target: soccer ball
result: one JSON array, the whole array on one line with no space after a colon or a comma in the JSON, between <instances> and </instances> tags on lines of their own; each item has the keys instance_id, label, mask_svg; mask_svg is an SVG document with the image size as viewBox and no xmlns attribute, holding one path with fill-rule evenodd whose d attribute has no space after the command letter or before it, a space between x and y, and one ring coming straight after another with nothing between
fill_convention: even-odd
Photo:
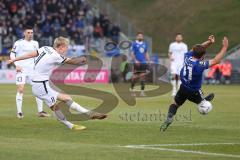
<instances>
[{"instance_id":1,"label":"soccer ball","mask_svg":"<svg viewBox=\"0 0 240 160\"><path fill-rule=\"evenodd\" d=\"M203 100L200 104L199 103L197 107L199 112L199 113L204 115L209 113L212 109L213 107L211 103L209 101Z\"/></svg>"}]
</instances>

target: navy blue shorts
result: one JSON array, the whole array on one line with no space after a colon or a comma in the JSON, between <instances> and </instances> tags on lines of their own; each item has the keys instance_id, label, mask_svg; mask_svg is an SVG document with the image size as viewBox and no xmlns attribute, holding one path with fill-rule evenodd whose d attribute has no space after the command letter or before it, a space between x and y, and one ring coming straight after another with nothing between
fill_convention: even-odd
<instances>
[{"instance_id":1,"label":"navy blue shorts","mask_svg":"<svg viewBox=\"0 0 240 160\"><path fill-rule=\"evenodd\" d=\"M180 88L177 93L174 99L177 105L180 106L187 100L188 100L196 104L198 104L202 101L204 97L203 93L201 89L197 91L192 91L182 85L181 84Z\"/></svg>"}]
</instances>

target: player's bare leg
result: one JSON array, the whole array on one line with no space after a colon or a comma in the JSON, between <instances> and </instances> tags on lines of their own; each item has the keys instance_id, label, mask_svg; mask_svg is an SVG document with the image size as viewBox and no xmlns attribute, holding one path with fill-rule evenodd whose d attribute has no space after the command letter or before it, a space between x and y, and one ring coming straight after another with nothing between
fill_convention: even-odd
<instances>
[{"instance_id":1,"label":"player's bare leg","mask_svg":"<svg viewBox=\"0 0 240 160\"><path fill-rule=\"evenodd\" d=\"M86 129L86 127L81 125L76 125L68 121L67 120L66 118L60 109L60 107L56 105L51 107L50 108L54 111L55 115L59 121L66 125L69 129L76 130L82 130Z\"/></svg>"},{"instance_id":2,"label":"player's bare leg","mask_svg":"<svg viewBox=\"0 0 240 160\"><path fill-rule=\"evenodd\" d=\"M69 95L60 93L57 98L57 99L66 103L69 107L69 108L74 110L78 112L79 113L84 113L88 115L90 119L97 119L101 120L107 118L107 115L105 114L94 112L87 109L81 106L77 103L73 101L71 97Z\"/></svg>"},{"instance_id":3,"label":"player's bare leg","mask_svg":"<svg viewBox=\"0 0 240 160\"><path fill-rule=\"evenodd\" d=\"M22 110L22 106L23 96L24 88L24 84L20 84L18 85L17 86L16 102L17 112L17 116L20 120L21 119L24 117Z\"/></svg>"}]
</instances>

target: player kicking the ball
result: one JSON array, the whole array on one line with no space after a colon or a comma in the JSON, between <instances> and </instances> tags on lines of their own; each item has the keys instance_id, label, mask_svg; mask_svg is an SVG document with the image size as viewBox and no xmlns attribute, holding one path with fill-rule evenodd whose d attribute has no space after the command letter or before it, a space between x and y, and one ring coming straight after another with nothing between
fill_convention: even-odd
<instances>
[{"instance_id":1,"label":"player kicking the ball","mask_svg":"<svg viewBox=\"0 0 240 160\"><path fill-rule=\"evenodd\" d=\"M33 69L34 63L34 59L32 58L33 59L23 60L14 63L16 68L16 80L17 90L16 99L17 113L17 117L20 119L24 117L22 110L23 95L25 83L31 83L30 81L30 77ZM24 30L24 39L17 40L14 44L13 48L10 54L10 58L13 59L20 56L30 52L35 51L39 48L38 42L33 40L33 31L32 27L28 26L26 26ZM45 117L50 116L45 112L43 110L43 101L38 98L36 98L37 105L38 109L38 116L41 117Z\"/></svg>"},{"instance_id":2,"label":"player kicking the ball","mask_svg":"<svg viewBox=\"0 0 240 160\"><path fill-rule=\"evenodd\" d=\"M52 71L56 65L61 65L65 63L67 64L80 65L86 64L87 60L86 57L82 57L77 60L74 58L66 58L63 56L67 51L69 43L69 40L63 37L59 37L54 40L53 47L44 46L39 49L38 50L10 60L9 59L9 64L17 61L31 58L36 57L32 79L32 91L35 96L41 99L54 111L56 116L58 120L64 124L69 128L75 130L82 130L87 128L84 126L74 125L74 124L66 120L66 118L59 108L56 104L57 100L64 102L69 108L74 110L80 113L84 113L88 115L90 119L103 119L107 117L107 115L90 111L84 108L72 100L70 96L66 94L60 93L52 89L49 85L49 78Z\"/></svg>"},{"instance_id":3,"label":"player kicking the ball","mask_svg":"<svg viewBox=\"0 0 240 160\"><path fill-rule=\"evenodd\" d=\"M214 95L210 95L206 98L203 97L203 94L201 90L203 71L208 68L217 64L220 63L226 52L228 47L228 40L225 36L222 43L222 48L218 54L212 59L208 61L204 61L204 57L206 52L206 48L215 42L214 36L210 36L208 40L202 44L198 44L194 46L192 50L185 54L184 66L181 70L180 78L181 78L182 83L174 99L175 101L174 103L169 106L169 108L167 118L160 128L161 131L165 131L168 127L173 121L174 116L176 113L179 107L187 100L188 100L196 104L207 105L209 105L211 100L213 99Z\"/></svg>"}]
</instances>

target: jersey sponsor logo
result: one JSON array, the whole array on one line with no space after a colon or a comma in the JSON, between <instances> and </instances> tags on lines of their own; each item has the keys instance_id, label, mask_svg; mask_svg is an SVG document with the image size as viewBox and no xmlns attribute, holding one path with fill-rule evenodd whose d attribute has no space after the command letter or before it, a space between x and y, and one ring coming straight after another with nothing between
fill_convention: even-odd
<instances>
[{"instance_id":1,"label":"jersey sponsor logo","mask_svg":"<svg viewBox=\"0 0 240 160\"><path fill-rule=\"evenodd\" d=\"M140 53L144 53L145 49L142 47L139 49Z\"/></svg>"}]
</instances>

